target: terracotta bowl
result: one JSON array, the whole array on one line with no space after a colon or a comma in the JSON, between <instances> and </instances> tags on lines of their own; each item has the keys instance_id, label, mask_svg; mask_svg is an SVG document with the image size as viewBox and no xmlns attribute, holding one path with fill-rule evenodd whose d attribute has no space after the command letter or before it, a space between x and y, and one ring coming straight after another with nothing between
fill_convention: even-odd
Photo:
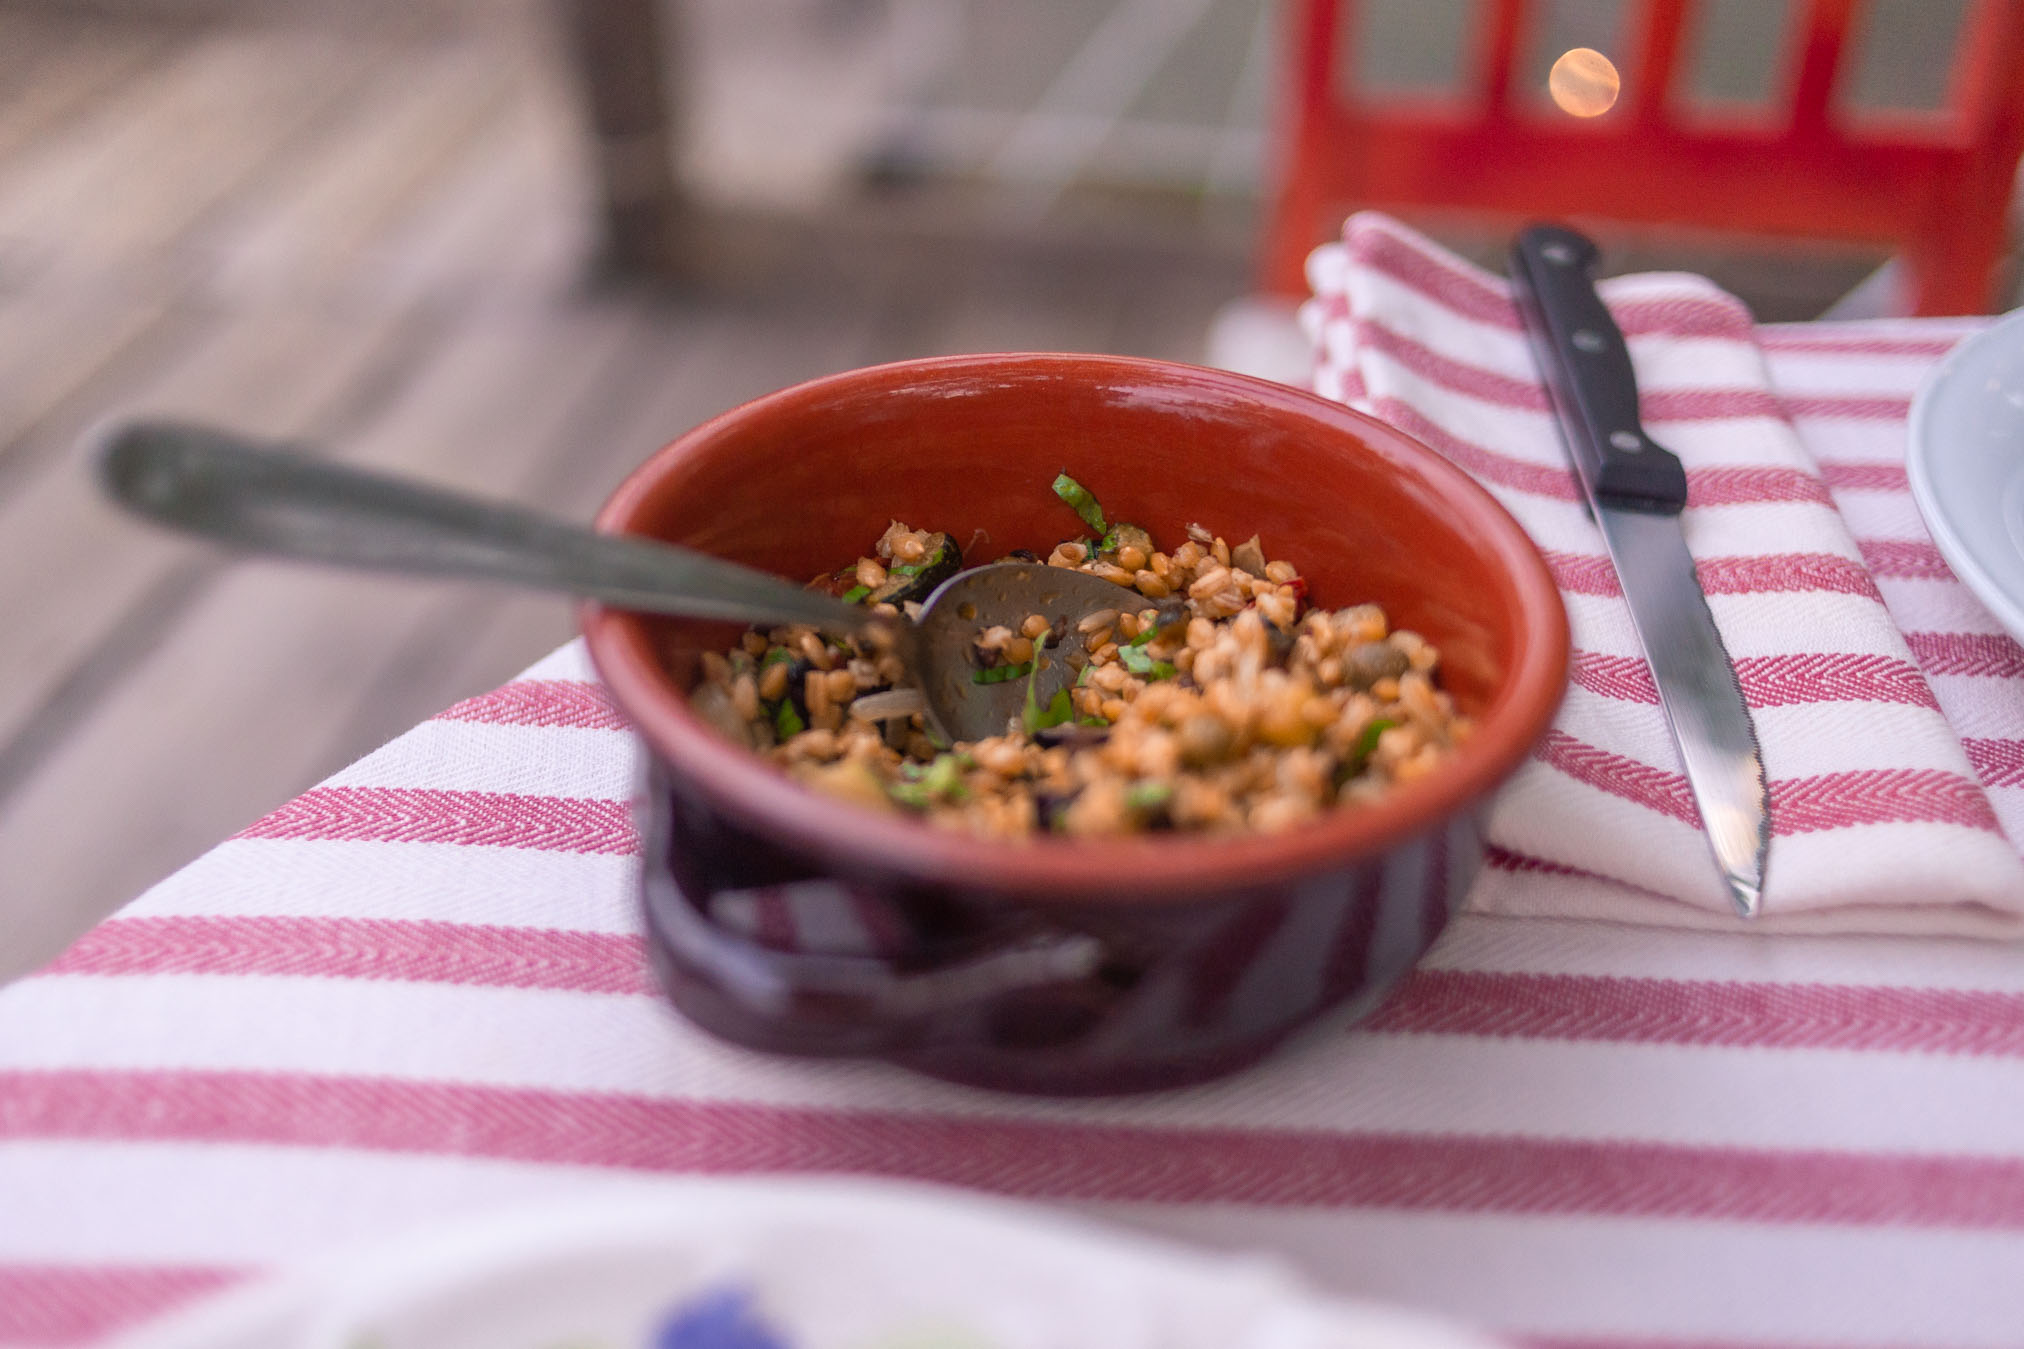
<instances>
[{"instance_id":1,"label":"terracotta bowl","mask_svg":"<svg viewBox=\"0 0 2024 1349\"><path fill-rule=\"evenodd\" d=\"M1380 801L1279 835L1217 840L1164 833L1118 841L986 842L819 797L709 730L685 701L703 651L732 645L737 628L585 608L582 623L596 668L650 750L640 812L649 951L671 999L697 1023L738 1043L778 1052L880 1056L943 1077L1002 1088L1068 1093L1134 1090L1200 1079L1245 1064L1330 1007L1372 1008L1435 938L1481 865L1483 807L1544 731L1565 687L1566 615L1543 561L1514 520L1465 474L1397 429L1286 386L1179 364L1098 356L1015 354L930 359L846 372L765 396L690 431L637 469L601 510L599 528L666 538L799 580L855 559L893 518L949 532L978 563L1020 547L1044 553L1076 524L1048 487L1064 469L1090 488L1112 517L1142 523L1164 541L1195 520L1233 541L1261 534L1269 556L1296 562L1322 606L1376 601L1443 651L1443 682L1478 730L1444 769Z\"/></svg>"}]
</instances>

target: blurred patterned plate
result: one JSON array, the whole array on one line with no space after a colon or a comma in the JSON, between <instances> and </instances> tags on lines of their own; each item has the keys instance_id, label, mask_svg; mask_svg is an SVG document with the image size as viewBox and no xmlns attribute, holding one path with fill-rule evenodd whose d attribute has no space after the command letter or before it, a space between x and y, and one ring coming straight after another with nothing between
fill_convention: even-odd
<instances>
[{"instance_id":1,"label":"blurred patterned plate","mask_svg":"<svg viewBox=\"0 0 2024 1349\"><path fill-rule=\"evenodd\" d=\"M1317 1297L1269 1262L1181 1249L1032 1208L924 1187L849 1181L687 1180L463 1221L219 1299L125 1341L130 1349L234 1349L253 1345L337 1349L1071 1349L1484 1349L1489 1342L1405 1312Z\"/></svg>"}]
</instances>

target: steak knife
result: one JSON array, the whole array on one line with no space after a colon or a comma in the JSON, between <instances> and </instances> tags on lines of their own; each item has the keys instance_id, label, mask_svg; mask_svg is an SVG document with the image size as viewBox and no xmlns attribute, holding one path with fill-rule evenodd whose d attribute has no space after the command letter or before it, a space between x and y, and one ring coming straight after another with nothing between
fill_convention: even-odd
<instances>
[{"instance_id":1,"label":"steak knife","mask_svg":"<svg viewBox=\"0 0 2024 1349\"><path fill-rule=\"evenodd\" d=\"M1637 386L1624 337L1596 292L1590 272L1600 253L1591 240L1567 228L1541 224L1522 231L1513 250L1512 269L1516 299L1566 447L1618 577L1718 868L1739 913L1753 917L1760 909L1770 826L1768 797L1761 753L1733 665L1717 631L1684 541L1681 517L1688 493L1679 458L1652 441L1641 426Z\"/></svg>"}]
</instances>

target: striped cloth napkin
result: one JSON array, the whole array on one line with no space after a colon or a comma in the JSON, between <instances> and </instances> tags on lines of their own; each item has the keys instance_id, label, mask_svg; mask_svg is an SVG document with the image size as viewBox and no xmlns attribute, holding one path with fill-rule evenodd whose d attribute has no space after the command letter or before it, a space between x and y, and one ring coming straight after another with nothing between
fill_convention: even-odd
<instances>
[{"instance_id":1,"label":"striped cloth napkin","mask_svg":"<svg viewBox=\"0 0 2024 1349\"><path fill-rule=\"evenodd\" d=\"M1999 631L1939 560L1906 493L1869 503L1859 542L1828 474L1804 449L1790 419L1800 411L1774 393L1747 309L1702 277L1657 273L1609 280L1601 291L1629 341L1648 429L1685 461L1691 490L1683 525L1718 627L1739 673L1764 753L1773 810L1763 928L2013 936L2024 930L2024 804L2001 786L2021 778L2014 748L2024 744L2024 674L1972 681L1943 704L1929 675L1957 653L1947 643L1914 648L1907 635ZM1548 558L1569 609L1574 642L1572 687L1550 733L1495 805L1489 824L1493 863L1470 900L1481 911L1707 926L1733 923L1611 564L1582 502L1506 284L1387 217L1364 212L1308 263L1314 294L1301 315L1316 348L1315 388L1407 430L1474 474L1522 523ZM1804 412L1878 421L1896 439L1871 470L1902 481L1903 406L1873 407L1858 381ZM1917 581L1883 593L1876 572L1911 565ZM1864 469L1842 469L1837 482L1864 497Z\"/></svg>"}]
</instances>

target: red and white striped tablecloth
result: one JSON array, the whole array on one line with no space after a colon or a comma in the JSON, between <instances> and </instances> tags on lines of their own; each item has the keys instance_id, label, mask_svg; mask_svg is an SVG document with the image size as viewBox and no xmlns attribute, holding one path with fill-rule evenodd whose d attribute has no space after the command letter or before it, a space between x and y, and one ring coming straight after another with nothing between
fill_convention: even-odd
<instances>
[{"instance_id":1,"label":"red and white striped tablecloth","mask_svg":"<svg viewBox=\"0 0 2024 1349\"><path fill-rule=\"evenodd\" d=\"M1392 1005L1363 1027L1324 1026L1260 1068L1202 1088L1122 1100L1060 1102L996 1097L861 1063L772 1061L715 1042L677 1020L648 986L633 911L632 744L570 646L505 688L449 710L233 838L102 925L45 972L0 992L0 1343L84 1343L213 1289L453 1214L672 1173L846 1173L944 1182L1066 1207L1194 1242L1279 1255L1323 1286L1432 1310L1537 1344L2010 1345L2024 1343L2024 950L1959 938L1776 936L1466 913ZM1902 466L1905 409L1917 381L1968 327L1930 321L1763 329L1775 384L1887 598L1911 586L1944 625L1906 634L1938 700L1952 708L2024 707L2024 654L1946 573L1910 512ZM2024 789L2024 744L1966 727L1971 757L2008 824Z\"/></svg>"}]
</instances>

